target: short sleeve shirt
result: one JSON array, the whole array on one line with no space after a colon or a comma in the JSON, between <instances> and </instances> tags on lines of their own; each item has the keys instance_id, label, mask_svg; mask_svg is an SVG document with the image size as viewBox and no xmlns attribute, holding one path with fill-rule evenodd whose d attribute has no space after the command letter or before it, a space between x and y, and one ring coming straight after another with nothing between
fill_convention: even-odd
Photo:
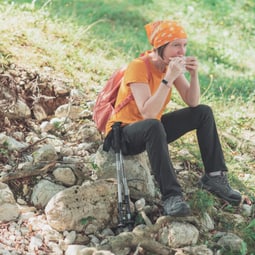
<instances>
[{"instance_id":1,"label":"short sleeve shirt","mask_svg":"<svg viewBox=\"0 0 255 255\"><path fill-rule=\"evenodd\" d=\"M151 62L149 57L148 66L147 68L145 61L140 58L136 58L130 63L125 71L124 77L121 84L117 97L115 105L117 105L121 102L132 93L129 85L132 83L144 83L149 85L152 96L157 90L160 85L161 81L164 77L165 73L160 72ZM106 125L106 136L110 130L113 124L118 121L125 125L133 123L139 121L144 120L138 108L134 99L133 99L119 111L111 116ZM164 110L169 102L171 97L171 90L170 90L163 106L156 118L160 119Z\"/></svg>"}]
</instances>

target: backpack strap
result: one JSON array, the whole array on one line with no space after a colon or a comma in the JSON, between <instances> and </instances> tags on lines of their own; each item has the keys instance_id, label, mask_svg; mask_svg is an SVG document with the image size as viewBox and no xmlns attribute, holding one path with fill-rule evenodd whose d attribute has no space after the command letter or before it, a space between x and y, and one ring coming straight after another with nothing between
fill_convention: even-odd
<instances>
[{"instance_id":1,"label":"backpack strap","mask_svg":"<svg viewBox=\"0 0 255 255\"><path fill-rule=\"evenodd\" d=\"M120 103L114 108L114 113L117 113L118 112L126 105L133 99L133 95L131 94L129 95Z\"/></svg>"},{"instance_id":2,"label":"backpack strap","mask_svg":"<svg viewBox=\"0 0 255 255\"><path fill-rule=\"evenodd\" d=\"M120 103L114 108L114 113L117 113L118 112L125 106L133 99L133 95L131 94L129 95ZM149 67L150 65L148 56L144 56L146 55L140 57L140 60L141 58L144 62L146 66L147 71L148 81L152 80L152 75L150 71L150 67Z\"/></svg>"}]
</instances>

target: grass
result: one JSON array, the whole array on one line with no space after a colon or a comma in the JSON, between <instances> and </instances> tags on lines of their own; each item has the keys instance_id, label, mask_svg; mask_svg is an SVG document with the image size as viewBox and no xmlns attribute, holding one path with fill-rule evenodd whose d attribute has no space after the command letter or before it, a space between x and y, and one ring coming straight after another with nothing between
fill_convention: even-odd
<instances>
[{"instance_id":1,"label":"grass","mask_svg":"<svg viewBox=\"0 0 255 255\"><path fill-rule=\"evenodd\" d=\"M204 216L205 213L211 212L215 202L214 196L203 190L201 190L199 189L198 191L194 192L191 198L190 203L192 210L193 211L202 216Z\"/></svg>"},{"instance_id":2,"label":"grass","mask_svg":"<svg viewBox=\"0 0 255 255\"><path fill-rule=\"evenodd\" d=\"M74 76L75 71L80 70L95 74L92 78L88 76L89 82L97 82L106 77L116 67L121 65L146 50L150 48L143 26L148 22L157 18L174 18L182 22L190 36L188 54L197 55L200 61L200 76L202 92L206 97L225 98L240 97L245 101L254 99L254 69L251 64L255 62L255 54L251 43L254 39L254 23L249 21L254 19L254 1L242 1L238 4L234 1L183 1L179 4L165 1L157 1L157 4L152 1L100 1L78 0L74 1L66 0L44 1L40 0L34 1L34 6L28 1L14 1L14 6L23 3L27 4L22 6L25 11L39 9L39 17L36 28L31 29L29 35L26 25L26 31L16 36L17 40L26 40L31 37L32 43L46 54L42 64L47 64L56 67L56 63L64 62L66 67L60 68L68 74ZM52 34L54 42L49 50L46 37L44 33ZM48 17L57 22L57 26L51 27L48 22L40 22ZM24 19L15 15L17 20Z\"/></svg>"},{"instance_id":3,"label":"grass","mask_svg":"<svg viewBox=\"0 0 255 255\"><path fill-rule=\"evenodd\" d=\"M95 1L87 0L9 0L0 2L0 29L1 33L0 50L0 69L4 70L10 62L22 66L47 72L53 75L62 75L70 79L70 86L76 87L86 92L90 93L92 101L111 73L117 68L125 64L145 50L151 49L144 30L144 25L152 20L161 19L175 19L181 21L189 35L188 50L187 55L196 55L200 64L201 103L209 104L213 108L226 160L231 173L231 183L245 193L249 193L251 197L255 196L254 182L255 178L254 146L255 142L255 71L254 67L255 59L254 45L255 41L255 24L254 20L255 6L254 0L244 0L240 1L228 0L185 0L181 1L147 0L99 0ZM173 143L174 153L178 156L178 152L185 148L190 152L190 160L201 162L198 146L194 145L195 134L191 134ZM213 202L205 193L194 193L193 206L201 209L201 213L209 210ZM254 227L248 224L242 227L247 244L251 247ZM181 99L174 90L173 97L174 104L170 104L170 111L176 106L183 106Z\"/></svg>"}]
</instances>

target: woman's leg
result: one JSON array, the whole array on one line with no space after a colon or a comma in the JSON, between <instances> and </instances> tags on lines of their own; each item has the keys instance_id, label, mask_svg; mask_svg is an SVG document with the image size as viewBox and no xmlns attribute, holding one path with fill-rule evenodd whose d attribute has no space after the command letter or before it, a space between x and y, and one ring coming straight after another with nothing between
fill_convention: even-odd
<instances>
[{"instance_id":1,"label":"woman's leg","mask_svg":"<svg viewBox=\"0 0 255 255\"><path fill-rule=\"evenodd\" d=\"M168 146L167 142L166 135L164 128L161 122L155 119L149 119L141 121L125 126L122 130L122 142L121 148L124 155L132 155L140 153L146 150L147 151L153 174L154 174L155 178L159 184L162 196L162 200L164 200L171 196L180 195L181 197L182 193L181 188L177 180L175 172L169 156Z\"/></svg>"},{"instance_id":2,"label":"woman's leg","mask_svg":"<svg viewBox=\"0 0 255 255\"><path fill-rule=\"evenodd\" d=\"M190 107L179 110L163 115L161 120L164 127L166 131L167 138L167 142L169 143L175 140L191 130L196 130L197 137L201 155L204 165L206 174L207 173L218 171L227 171L227 169L218 135L213 113L210 107L205 105L200 105L193 108Z\"/></svg>"},{"instance_id":3,"label":"woman's leg","mask_svg":"<svg viewBox=\"0 0 255 255\"><path fill-rule=\"evenodd\" d=\"M228 182L226 174L227 169L218 135L214 118L211 108L205 105L200 105L193 108L187 108L167 114L162 117L162 122L166 131L168 142L172 142L184 134L192 130L196 130L201 154L205 169L205 174L200 181L202 187L233 204L239 204L241 200L241 194L231 188Z\"/></svg>"}]
</instances>

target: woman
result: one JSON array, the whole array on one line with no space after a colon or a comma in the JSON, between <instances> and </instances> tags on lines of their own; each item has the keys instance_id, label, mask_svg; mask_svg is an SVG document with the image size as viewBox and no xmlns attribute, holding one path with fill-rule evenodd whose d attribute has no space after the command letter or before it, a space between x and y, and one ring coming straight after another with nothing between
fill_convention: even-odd
<instances>
[{"instance_id":1,"label":"woman","mask_svg":"<svg viewBox=\"0 0 255 255\"><path fill-rule=\"evenodd\" d=\"M121 148L124 155L132 155L147 151L153 174L159 185L162 197L165 214L175 216L187 216L190 212L190 208L183 198L181 186L178 182L170 157L167 145L191 130L196 130L198 142L206 174L199 181L204 188L233 204L240 204L241 196L239 192L235 191L229 186L226 174L227 170L212 111L207 105L199 105L200 89L198 75L198 60L192 56L185 57L187 42L187 34L181 25L174 21L157 21L146 25L145 29L153 50L145 53L143 58L134 59L129 65L125 73L117 98L116 106L132 93L133 98L126 106L112 116L106 127L106 138L105 143L109 142L112 124L117 121L122 123ZM177 89L181 97L188 107L173 112L163 113L170 99L173 86ZM185 78L184 72L189 72L190 82Z\"/></svg>"}]
</instances>

